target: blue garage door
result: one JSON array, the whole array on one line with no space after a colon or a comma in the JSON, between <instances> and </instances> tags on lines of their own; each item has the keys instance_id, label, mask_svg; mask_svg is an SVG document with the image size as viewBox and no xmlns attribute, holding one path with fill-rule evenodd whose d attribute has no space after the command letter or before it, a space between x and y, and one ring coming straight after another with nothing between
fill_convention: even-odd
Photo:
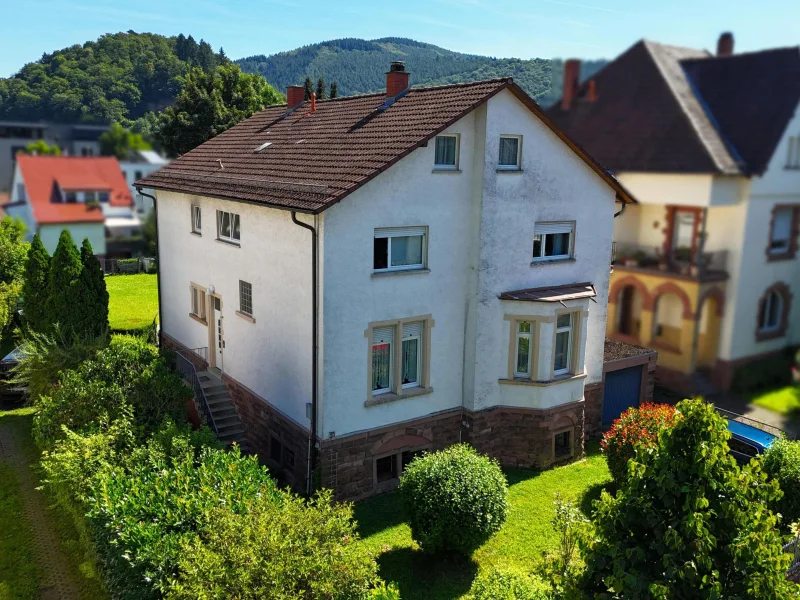
<instances>
[{"instance_id":1,"label":"blue garage door","mask_svg":"<svg viewBox=\"0 0 800 600\"><path fill-rule=\"evenodd\" d=\"M630 407L639 405L642 370L642 365L606 373L603 406L603 429L608 429L613 421L623 412Z\"/></svg>"}]
</instances>

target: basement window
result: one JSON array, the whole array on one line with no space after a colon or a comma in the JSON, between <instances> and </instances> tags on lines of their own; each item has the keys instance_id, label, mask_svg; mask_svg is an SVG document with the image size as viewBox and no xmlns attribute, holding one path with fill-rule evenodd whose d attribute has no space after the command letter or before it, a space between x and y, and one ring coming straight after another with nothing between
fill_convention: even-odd
<instances>
[{"instance_id":1,"label":"basement window","mask_svg":"<svg viewBox=\"0 0 800 600\"><path fill-rule=\"evenodd\" d=\"M556 434L554 437L554 458L561 458L572 455L571 430L567 430Z\"/></svg>"},{"instance_id":2,"label":"basement window","mask_svg":"<svg viewBox=\"0 0 800 600\"><path fill-rule=\"evenodd\" d=\"M376 481L380 483L398 478L398 472L397 455L391 455L376 460Z\"/></svg>"}]
</instances>

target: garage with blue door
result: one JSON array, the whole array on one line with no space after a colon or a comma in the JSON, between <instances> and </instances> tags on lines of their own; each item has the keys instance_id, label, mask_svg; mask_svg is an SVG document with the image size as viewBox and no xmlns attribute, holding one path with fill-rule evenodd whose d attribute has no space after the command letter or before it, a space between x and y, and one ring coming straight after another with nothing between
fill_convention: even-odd
<instances>
[{"instance_id":1,"label":"garage with blue door","mask_svg":"<svg viewBox=\"0 0 800 600\"><path fill-rule=\"evenodd\" d=\"M655 351L621 340L606 338L604 350L603 379L603 389L598 391L597 395L587 395L587 421L585 425L590 437L596 438L603 432L608 430L614 421L628 408L637 407L642 403L652 399L652 395L657 356Z\"/></svg>"},{"instance_id":2,"label":"garage with blue door","mask_svg":"<svg viewBox=\"0 0 800 600\"><path fill-rule=\"evenodd\" d=\"M615 419L619 417L624 411L631 407L639 407L641 395L643 364L606 373L603 397L602 425L603 430L607 430Z\"/></svg>"}]
</instances>

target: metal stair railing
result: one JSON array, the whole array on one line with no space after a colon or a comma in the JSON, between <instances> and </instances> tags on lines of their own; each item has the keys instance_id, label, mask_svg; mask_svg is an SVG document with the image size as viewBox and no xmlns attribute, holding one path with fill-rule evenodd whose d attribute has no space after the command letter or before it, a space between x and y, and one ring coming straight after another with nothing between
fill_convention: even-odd
<instances>
[{"instance_id":1,"label":"metal stair railing","mask_svg":"<svg viewBox=\"0 0 800 600\"><path fill-rule=\"evenodd\" d=\"M176 367L192 390L208 425L215 434L218 434L218 429L211 412L209 404L195 367L193 363L183 354L179 351L176 351ZM191 350L199 355L195 350L201 350L199 349Z\"/></svg>"}]
</instances>

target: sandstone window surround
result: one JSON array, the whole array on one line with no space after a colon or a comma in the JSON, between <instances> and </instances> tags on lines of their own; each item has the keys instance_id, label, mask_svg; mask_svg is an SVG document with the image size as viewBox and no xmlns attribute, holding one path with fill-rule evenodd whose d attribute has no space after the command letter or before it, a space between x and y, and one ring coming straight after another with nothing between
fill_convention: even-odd
<instances>
[{"instance_id":1,"label":"sandstone window surround","mask_svg":"<svg viewBox=\"0 0 800 600\"><path fill-rule=\"evenodd\" d=\"M189 316L204 325L207 325L206 312L206 288L202 287L195 283L190 282L190 309Z\"/></svg>"},{"instance_id":2,"label":"sandstone window surround","mask_svg":"<svg viewBox=\"0 0 800 600\"><path fill-rule=\"evenodd\" d=\"M506 314L503 319L509 322L509 336L507 370L506 377L499 379L499 383L544 386L585 377L585 358L584 353L588 313L584 307L559 308L546 315L526 315Z\"/></svg>"},{"instance_id":3,"label":"sandstone window surround","mask_svg":"<svg viewBox=\"0 0 800 600\"><path fill-rule=\"evenodd\" d=\"M399 319L370 323L364 334L367 340L368 355L367 360L367 397L364 406L371 406L433 392L430 383L431 333L434 322L430 314Z\"/></svg>"},{"instance_id":4,"label":"sandstone window surround","mask_svg":"<svg viewBox=\"0 0 800 600\"><path fill-rule=\"evenodd\" d=\"M800 205L780 204L773 207L770 223L770 233L766 253L768 262L794 259L798 249L798 235L800 235Z\"/></svg>"},{"instance_id":5,"label":"sandstone window surround","mask_svg":"<svg viewBox=\"0 0 800 600\"><path fill-rule=\"evenodd\" d=\"M791 308L792 294L788 286L783 282L777 282L766 290L759 301L755 336L757 341L764 341L782 337L786 334L789 324L789 313Z\"/></svg>"}]
</instances>

